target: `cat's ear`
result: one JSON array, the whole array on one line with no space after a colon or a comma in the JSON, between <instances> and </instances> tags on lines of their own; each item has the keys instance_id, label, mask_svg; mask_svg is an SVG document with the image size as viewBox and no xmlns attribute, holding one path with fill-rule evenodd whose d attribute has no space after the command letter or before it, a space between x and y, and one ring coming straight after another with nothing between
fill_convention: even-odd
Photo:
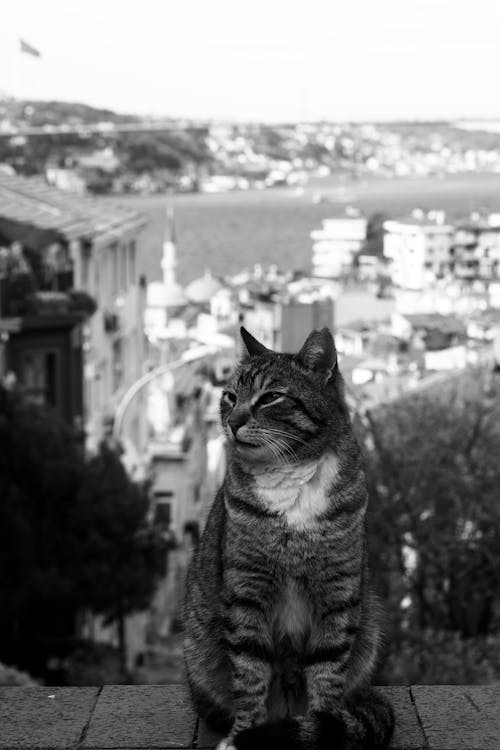
<instances>
[{"instance_id":1,"label":"cat's ear","mask_svg":"<svg viewBox=\"0 0 500 750\"><path fill-rule=\"evenodd\" d=\"M333 338L329 329L326 327L320 330L314 330L309 335L297 356L300 363L313 372L324 374L325 378L325 384L330 379L337 364L337 354Z\"/></svg>"},{"instance_id":2,"label":"cat's ear","mask_svg":"<svg viewBox=\"0 0 500 750\"><path fill-rule=\"evenodd\" d=\"M243 327L241 327L240 332L244 345L249 356L255 356L267 353L271 351L258 341Z\"/></svg>"}]
</instances>

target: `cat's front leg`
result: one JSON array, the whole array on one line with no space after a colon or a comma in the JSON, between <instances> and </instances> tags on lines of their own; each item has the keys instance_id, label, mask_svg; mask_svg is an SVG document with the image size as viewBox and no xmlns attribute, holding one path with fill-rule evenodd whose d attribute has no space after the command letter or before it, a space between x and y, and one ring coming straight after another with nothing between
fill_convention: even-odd
<instances>
[{"instance_id":1,"label":"cat's front leg","mask_svg":"<svg viewBox=\"0 0 500 750\"><path fill-rule=\"evenodd\" d=\"M271 678L271 665L268 657L258 652L263 644L253 644L241 642L231 654L231 659L233 671L233 691L235 719L228 737L220 743L219 750L231 750L234 738L239 732L265 722L267 718L267 700Z\"/></svg>"},{"instance_id":2,"label":"cat's front leg","mask_svg":"<svg viewBox=\"0 0 500 750\"><path fill-rule=\"evenodd\" d=\"M354 628L346 628L345 622L336 617L328 617L323 621L308 645L305 661L305 670L309 710L335 712L340 709L344 699L348 665L354 640L353 633Z\"/></svg>"},{"instance_id":3,"label":"cat's front leg","mask_svg":"<svg viewBox=\"0 0 500 750\"><path fill-rule=\"evenodd\" d=\"M267 718L267 700L271 681L273 654L268 632L259 615L259 604L254 605L251 612L247 610L242 616L241 607L232 607L226 618L225 641L232 669L232 686L234 722L228 737L220 743L219 750L230 750L235 736L241 731L265 722Z\"/></svg>"}]
</instances>

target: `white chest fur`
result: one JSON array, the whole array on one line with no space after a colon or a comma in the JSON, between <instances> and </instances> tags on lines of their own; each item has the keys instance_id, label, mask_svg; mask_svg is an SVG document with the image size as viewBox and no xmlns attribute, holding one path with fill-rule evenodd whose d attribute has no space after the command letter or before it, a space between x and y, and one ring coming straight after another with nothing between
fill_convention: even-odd
<instances>
[{"instance_id":1,"label":"white chest fur","mask_svg":"<svg viewBox=\"0 0 500 750\"><path fill-rule=\"evenodd\" d=\"M305 528L313 523L315 519L325 511L330 503L331 490L338 473L338 458L331 453L326 455L317 461L298 465L288 465L260 474L255 475L255 488L260 501L270 510L281 513L291 527Z\"/></svg>"},{"instance_id":2,"label":"white chest fur","mask_svg":"<svg viewBox=\"0 0 500 750\"><path fill-rule=\"evenodd\" d=\"M306 597L305 593L301 591L297 583L294 579L290 578L286 582L276 608L273 625L274 634L278 642L287 635L291 638L294 645L298 648L307 632L311 627L311 609Z\"/></svg>"}]
</instances>

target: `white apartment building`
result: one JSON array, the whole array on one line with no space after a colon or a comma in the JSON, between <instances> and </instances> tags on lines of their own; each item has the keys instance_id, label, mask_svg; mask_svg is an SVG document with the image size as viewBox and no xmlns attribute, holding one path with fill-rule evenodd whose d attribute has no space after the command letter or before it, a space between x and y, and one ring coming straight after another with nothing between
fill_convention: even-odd
<instances>
[{"instance_id":1,"label":"white apartment building","mask_svg":"<svg viewBox=\"0 0 500 750\"><path fill-rule=\"evenodd\" d=\"M495 213L486 218L481 218L457 225L453 238L452 256L451 261L453 272L457 278L473 280L477 279L486 280L500 280L500 216Z\"/></svg>"},{"instance_id":2,"label":"white apartment building","mask_svg":"<svg viewBox=\"0 0 500 750\"><path fill-rule=\"evenodd\" d=\"M354 256L360 251L366 238L366 230L367 224L366 219L357 217L343 217L323 220L323 228L311 231L311 237L313 241L312 258L312 275L327 278L337 278L347 271L351 269Z\"/></svg>"},{"instance_id":3,"label":"white apartment building","mask_svg":"<svg viewBox=\"0 0 500 750\"><path fill-rule=\"evenodd\" d=\"M451 225L445 224L443 212L435 212L426 216L420 212L406 219L396 221L390 220L384 222L384 254L390 263L391 279L395 286L405 289L419 290L427 287L449 270L450 254L454 229Z\"/></svg>"}]
</instances>

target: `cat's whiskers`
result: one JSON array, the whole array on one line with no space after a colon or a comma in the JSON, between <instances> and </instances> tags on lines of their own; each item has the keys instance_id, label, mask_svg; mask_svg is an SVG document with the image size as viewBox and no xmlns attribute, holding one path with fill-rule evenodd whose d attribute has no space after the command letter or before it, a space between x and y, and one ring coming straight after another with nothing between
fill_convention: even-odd
<instances>
[{"instance_id":1,"label":"cat's whiskers","mask_svg":"<svg viewBox=\"0 0 500 750\"><path fill-rule=\"evenodd\" d=\"M306 441L296 435L292 435L288 432L272 427L268 427L264 428L269 432L271 432L274 434L286 437L289 439L294 440L306 446L309 444Z\"/></svg>"},{"instance_id":2,"label":"cat's whiskers","mask_svg":"<svg viewBox=\"0 0 500 750\"><path fill-rule=\"evenodd\" d=\"M282 459L285 463L291 463L297 461L297 456L293 449L282 440L270 434L267 431L258 433L266 440L268 445L274 445L279 452ZM291 459L290 461L287 457L287 453Z\"/></svg>"},{"instance_id":3,"label":"cat's whiskers","mask_svg":"<svg viewBox=\"0 0 500 750\"><path fill-rule=\"evenodd\" d=\"M282 451L286 454L290 456L292 462L295 462L297 460L297 456L295 452L291 447L282 441L279 440L275 438L274 439L281 447Z\"/></svg>"},{"instance_id":4,"label":"cat's whiskers","mask_svg":"<svg viewBox=\"0 0 500 750\"><path fill-rule=\"evenodd\" d=\"M286 454L284 450L286 446L271 436L267 435L265 431L259 430L257 437L261 442L261 444L269 448L271 452L275 458L284 462L285 463L289 463L286 457Z\"/></svg>"},{"instance_id":5,"label":"cat's whiskers","mask_svg":"<svg viewBox=\"0 0 500 750\"><path fill-rule=\"evenodd\" d=\"M287 442L283 440L281 436L285 437L289 437L288 433L283 431L272 428L267 427L262 429L262 432L272 439L279 443L283 448L293 456L294 460L297 460L297 456L295 451Z\"/></svg>"},{"instance_id":6,"label":"cat's whiskers","mask_svg":"<svg viewBox=\"0 0 500 750\"><path fill-rule=\"evenodd\" d=\"M275 457L275 458L280 459L286 461L286 458L280 446L275 441L264 435L259 435L265 445L269 448Z\"/></svg>"}]
</instances>

